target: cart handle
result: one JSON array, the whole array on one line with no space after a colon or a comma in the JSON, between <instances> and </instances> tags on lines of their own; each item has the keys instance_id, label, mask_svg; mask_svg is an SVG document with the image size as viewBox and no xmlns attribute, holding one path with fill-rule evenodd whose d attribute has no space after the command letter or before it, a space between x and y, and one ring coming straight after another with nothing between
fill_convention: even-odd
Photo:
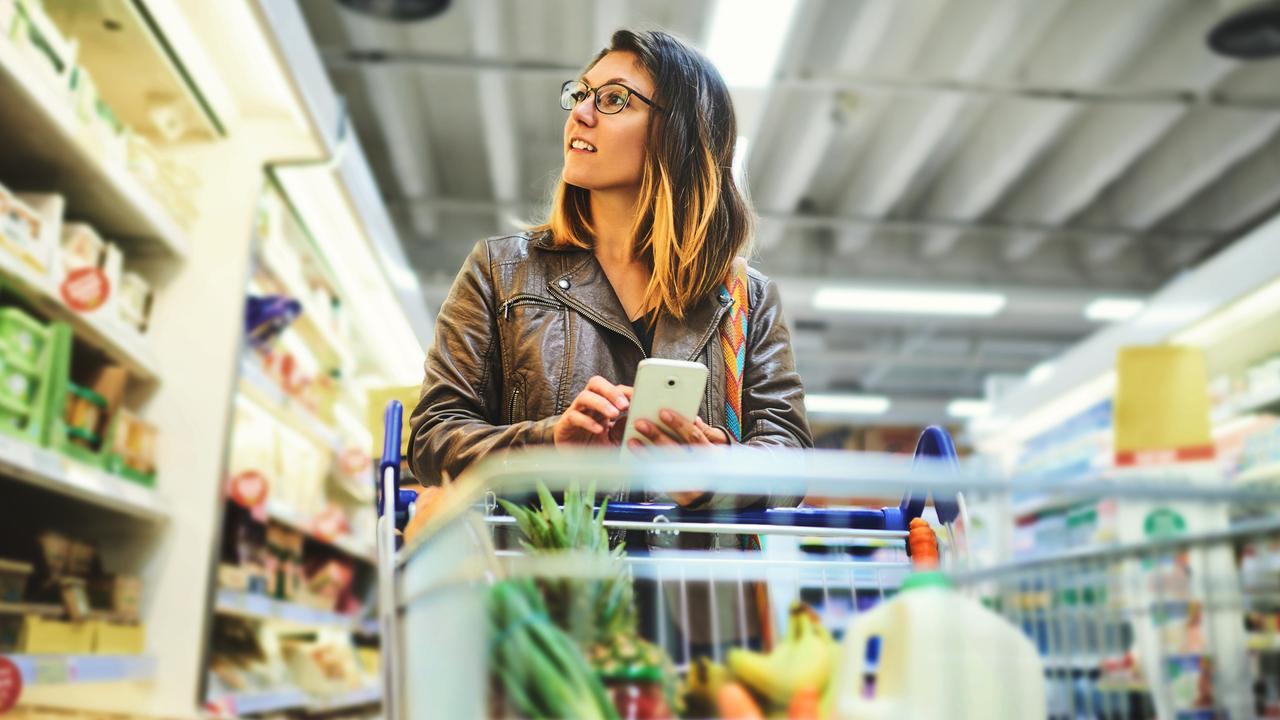
<instances>
[{"instance_id":1,"label":"cart handle","mask_svg":"<svg viewBox=\"0 0 1280 720\"><path fill-rule=\"evenodd\" d=\"M924 430L918 440L913 457L913 469L921 459L940 461L954 472L958 471L959 465L954 443L949 433L939 426L928 426ZM960 502L957 496L940 498L935 495L933 499L935 510L940 521L944 524L953 523L960 515ZM922 516L927 498L927 493L910 492L901 502L899 508L906 522Z\"/></svg>"},{"instance_id":2,"label":"cart handle","mask_svg":"<svg viewBox=\"0 0 1280 720\"><path fill-rule=\"evenodd\" d=\"M393 514L396 529L403 530L409 520L409 508L416 502L418 493L413 490L399 488L401 459L401 437L403 421L403 404L397 400L392 400L387 405L384 417L384 447L382 457L378 467L376 502L378 516L381 517L389 511ZM384 499L387 493L392 493L395 500L393 509Z\"/></svg>"}]
</instances>

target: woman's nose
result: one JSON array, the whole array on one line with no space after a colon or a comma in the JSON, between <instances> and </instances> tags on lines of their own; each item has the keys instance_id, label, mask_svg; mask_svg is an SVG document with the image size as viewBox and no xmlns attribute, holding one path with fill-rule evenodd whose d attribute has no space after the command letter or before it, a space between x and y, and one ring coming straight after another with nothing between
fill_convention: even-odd
<instances>
[{"instance_id":1,"label":"woman's nose","mask_svg":"<svg viewBox=\"0 0 1280 720\"><path fill-rule=\"evenodd\" d=\"M596 124L597 114L594 103L594 94L589 94L583 100L576 105L571 114L582 124L592 127Z\"/></svg>"}]
</instances>

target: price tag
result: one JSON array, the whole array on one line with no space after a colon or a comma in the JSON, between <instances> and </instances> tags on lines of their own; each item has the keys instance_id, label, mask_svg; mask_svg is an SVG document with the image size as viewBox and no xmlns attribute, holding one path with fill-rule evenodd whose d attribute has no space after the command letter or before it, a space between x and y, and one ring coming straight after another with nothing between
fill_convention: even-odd
<instances>
[{"instance_id":1,"label":"price tag","mask_svg":"<svg viewBox=\"0 0 1280 720\"><path fill-rule=\"evenodd\" d=\"M60 293L63 300L69 308L77 312L86 313L96 310L104 305L111 291L110 282L103 271L96 267L86 267L70 271L61 286Z\"/></svg>"},{"instance_id":2,"label":"price tag","mask_svg":"<svg viewBox=\"0 0 1280 720\"><path fill-rule=\"evenodd\" d=\"M70 680L72 675L67 661L61 658L37 657L34 662L35 684L65 684Z\"/></svg>"},{"instance_id":3,"label":"price tag","mask_svg":"<svg viewBox=\"0 0 1280 720\"><path fill-rule=\"evenodd\" d=\"M21 673L15 664L7 658L0 657L0 714L4 714L15 706L22 693L23 685Z\"/></svg>"}]
</instances>

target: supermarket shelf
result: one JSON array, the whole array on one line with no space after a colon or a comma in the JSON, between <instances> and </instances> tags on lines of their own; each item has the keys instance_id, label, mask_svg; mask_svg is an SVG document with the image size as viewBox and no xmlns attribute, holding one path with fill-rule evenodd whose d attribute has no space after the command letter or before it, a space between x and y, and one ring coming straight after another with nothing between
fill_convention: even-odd
<instances>
[{"instance_id":1,"label":"supermarket shelf","mask_svg":"<svg viewBox=\"0 0 1280 720\"><path fill-rule=\"evenodd\" d=\"M1249 633L1247 639L1247 646L1250 650L1257 651L1280 651L1280 633L1266 633L1256 632L1254 633Z\"/></svg>"},{"instance_id":2,"label":"supermarket shelf","mask_svg":"<svg viewBox=\"0 0 1280 720\"><path fill-rule=\"evenodd\" d=\"M1260 391L1248 393L1234 400L1232 404L1235 416L1258 413L1269 413L1280 412L1280 383L1274 387L1265 388Z\"/></svg>"},{"instance_id":3,"label":"supermarket shelf","mask_svg":"<svg viewBox=\"0 0 1280 720\"><path fill-rule=\"evenodd\" d=\"M314 533L311 523L292 509L277 502L267 501L267 514L270 519L297 531L318 542L329 545L356 559L372 563L376 562L375 552L372 544L361 544L355 538L348 535L333 539L324 538Z\"/></svg>"},{"instance_id":4,"label":"supermarket shelf","mask_svg":"<svg viewBox=\"0 0 1280 720\"><path fill-rule=\"evenodd\" d=\"M354 364L347 350L347 344L341 340L334 329L319 321L318 314L313 309L314 301L311 295L302 288L288 282L286 273L279 272L260 252L259 257L260 267L286 294L295 299L301 304L302 311L289 327L300 335L306 345L319 354L324 354L339 367L348 368ZM255 245L261 246L261 240L256 240Z\"/></svg>"},{"instance_id":5,"label":"supermarket shelf","mask_svg":"<svg viewBox=\"0 0 1280 720\"><path fill-rule=\"evenodd\" d=\"M219 589L216 602L216 612L223 614L262 620L267 620L305 627L329 627L354 631L362 631L364 623L360 617L315 609L301 605L279 601L257 594L225 589Z\"/></svg>"},{"instance_id":6,"label":"supermarket shelf","mask_svg":"<svg viewBox=\"0 0 1280 720\"><path fill-rule=\"evenodd\" d=\"M163 206L122 164L105 162L81 139L80 124L74 113L69 92L37 76L24 53L7 38L0 38L0 137L29 139L22 143L6 143L5 152L0 155L0 167L32 188L53 188L67 197L69 214L91 223L106 236L134 241L144 241L176 256L185 256L189 242L185 234ZM19 184L11 189L26 189Z\"/></svg>"},{"instance_id":7,"label":"supermarket shelf","mask_svg":"<svg viewBox=\"0 0 1280 720\"><path fill-rule=\"evenodd\" d=\"M36 447L21 441L0 434L0 474L53 492L72 497L143 519L158 522L168 518L168 509L157 493L151 489L117 476L85 466L46 449Z\"/></svg>"},{"instance_id":8,"label":"supermarket shelf","mask_svg":"<svg viewBox=\"0 0 1280 720\"><path fill-rule=\"evenodd\" d=\"M55 685L75 683L103 683L148 680L153 678L156 668L156 658L149 656L99 655L9 655L5 656L16 665L21 675L24 685Z\"/></svg>"},{"instance_id":9,"label":"supermarket shelf","mask_svg":"<svg viewBox=\"0 0 1280 720\"><path fill-rule=\"evenodd\" d=\"M340 438L336 431L314 416L309 409L292 399L267 376L256 362L246 358L241 364L240 393L267 411L283 424L297 431L321 447L337 454L343 450Z\"/></svg>"},{"instance_id":10,"label":"supermarket shelf","mask_svg":"<svg viewBox=\"0 0 1280 720\"><path fill-rule=\"evenodd\" d=\"M1275 481L1280 481L1280 461L1275 461L1247 469L1236 476L1235 482L1244 484L1257 483L1263 483Z\"/></svg>"},{"instance_id":11,"label":"supermarket shelf","mask_svg":"<svg viewBox=\"0 0 1280 720\"><path fill-rule=\"evenodd\" d=\"M66 306L50 279L42 276L19 260L7 253L0 253L0 277L9 283L52 320L68 322L72 327L76 338L97 348L125 367L135 376L148 381L156 381L159 377L158 365L142 335L135 330L101 315L86 315L75 311Z\"/></svg>"},{"instance_id":12,"label":"supermarket shelf","mask_svg":"<svg viewBox=\"0 0 1280 720\"><path fill-rule=\"evenodd\" d=\"M319 699L296 687L286 687L268 691L237 693L223 696L209 703L208 709L220 715L237 716L273 713L294 710L317 714L332 712L380 703L383 694L379 685L371 685L323 699Z\"/></svg>"}]
</instances>

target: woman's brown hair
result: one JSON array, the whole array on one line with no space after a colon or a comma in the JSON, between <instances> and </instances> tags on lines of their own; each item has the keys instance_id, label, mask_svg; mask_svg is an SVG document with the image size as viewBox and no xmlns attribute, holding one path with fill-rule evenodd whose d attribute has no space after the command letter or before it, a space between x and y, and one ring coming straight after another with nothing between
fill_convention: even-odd
<instances>
[{"instance_id":1,"label":"woman's brown hair","mask_svg":"<svg viewBox=\"0 0 1280 720\"><path fill-rule=\"evenodd\" d=\"M735 257L746 250L752 229L752 212L733 178L732 165L736 140L736 118L728 89L716 67L694 47L663 31L620 30L614 33L608 46L593 59L587 71L609 52L632 52L654 81L656 102L664 108L649 126L637 216L632 229L634 256L651 264L652 278L645 292L643 310L647 315L660 308L678 319L726 280ZM588 190L568 184L560 178L547 222L531 230L551 233L555 243L591 248L593 236Z\"/></svg>"}]
</instances>

